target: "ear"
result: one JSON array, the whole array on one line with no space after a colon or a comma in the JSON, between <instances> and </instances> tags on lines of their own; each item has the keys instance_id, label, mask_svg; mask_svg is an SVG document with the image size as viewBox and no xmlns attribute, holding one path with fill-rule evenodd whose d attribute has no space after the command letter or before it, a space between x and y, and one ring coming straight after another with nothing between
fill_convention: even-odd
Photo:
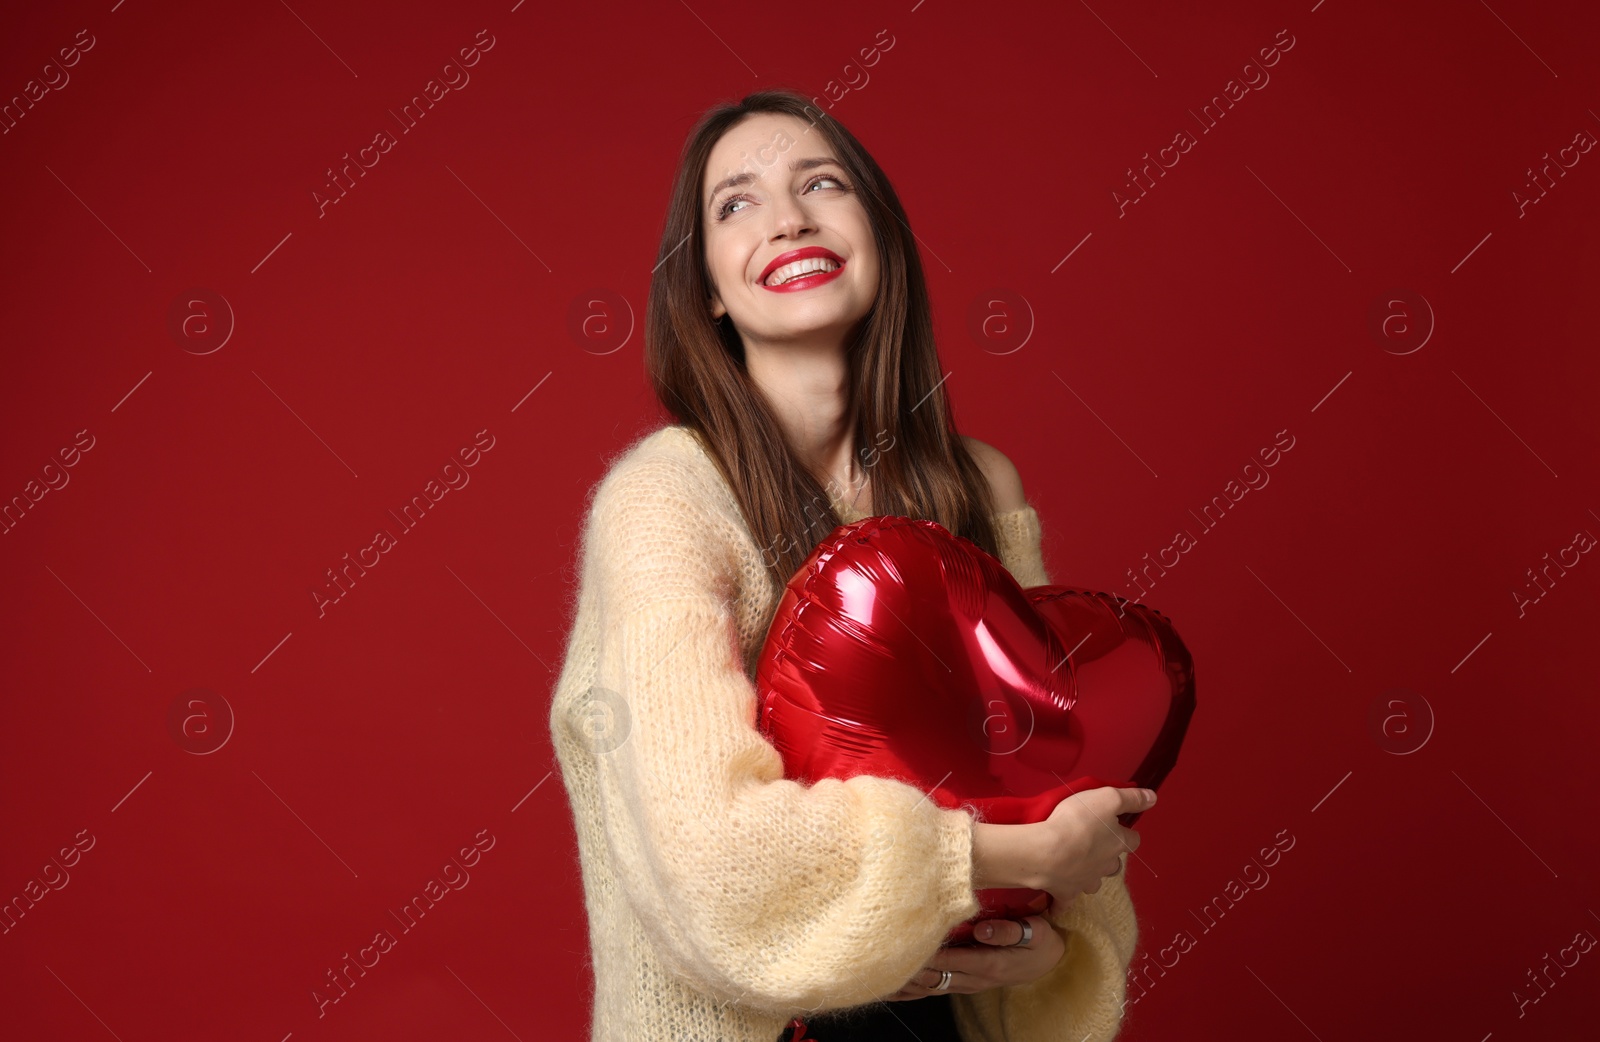
<instances>
[{"instance_id":1,"label":"ear","mask_svg":"<svg viewBox=\"0 0 1600 1042\"><path fill-rule=\"evenodd\" d=\"M727 313L727 309L723 304L719 294L713 292L708 304L710 314L713 321L719 320Z\"/></svg>"}]
</instances>

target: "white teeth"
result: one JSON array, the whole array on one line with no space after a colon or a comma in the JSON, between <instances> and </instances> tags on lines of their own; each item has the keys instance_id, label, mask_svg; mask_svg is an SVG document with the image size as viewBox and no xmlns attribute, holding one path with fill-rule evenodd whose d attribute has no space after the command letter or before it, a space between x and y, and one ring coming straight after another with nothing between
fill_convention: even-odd
<instances>
[{"instance_id":1,"label":"white teeth","mask_svg":"<svg viewBox=\"0 0 1600 1042\"><path fill-rule=\"evenodd\" d=\"M815 257L794 262L774 270L765 283L770 286L775 286L804 275L835 270L841 265L829 258Z\"/></svg>"}]
</instances>

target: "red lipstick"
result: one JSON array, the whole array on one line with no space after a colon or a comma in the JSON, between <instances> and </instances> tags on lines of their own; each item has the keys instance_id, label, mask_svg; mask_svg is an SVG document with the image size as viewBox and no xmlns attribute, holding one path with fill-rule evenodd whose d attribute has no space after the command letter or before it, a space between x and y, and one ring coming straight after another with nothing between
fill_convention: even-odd
<instances>
[{"instance_id":1,"label":"red lipstick","mask_svg":"<svg viewBox=\"0 0 1600 1042\"><path fill-rule=\"evenodd\" d=\"M810 246L782 253L771 260L761 273L758 284L772 292L787 292L812 288L826 283L834 279L844 270L845 261L829 249L815 246ZM795 262L812 258L822 258L832 261L836 266L832 270L814 272L788 281L779 285L768 285L767 280L777 269Z\"/></svg>"}]
</instances>

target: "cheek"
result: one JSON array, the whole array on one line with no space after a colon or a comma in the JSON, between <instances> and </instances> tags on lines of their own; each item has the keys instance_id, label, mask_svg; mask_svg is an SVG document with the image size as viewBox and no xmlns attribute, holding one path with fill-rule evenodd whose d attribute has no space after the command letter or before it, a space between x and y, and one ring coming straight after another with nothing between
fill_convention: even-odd
<instances>
[{"instance_id":1,"label":"cheek","mask_svg":"<svg viewBox=\"0 0 1600 1042\"><path fill-rule=\"evenodd\" d=\"M870 226L865 223L865 216L863 213L863 223L856 231L854 237L856 244L855 255L861 275L870 282L875 284L881 259L878 253L875 241Z\"/></svg>"},{"instance_id":2,"label":"cheek","mask_svg":"<svg viewBox=\"0 0 1600 1042\"><path fill-rule=\"evenodd\" d=\"M876 289L878 283L880 267L880 260L875 251L869 249L857 255L858 281L870 291Z\"/></svg>"},{"instance_id":3,"label":"cheek","mask_svg":"<svg viewBox=\"0 0 1600 1042\"><path fill-rule=\"evenodd\" d=\"M737 283L742 276L742 269L733 256L727 243L708 243L705 260L707 270L715 287L724 288Z\"/></svg>"}]
</instances>

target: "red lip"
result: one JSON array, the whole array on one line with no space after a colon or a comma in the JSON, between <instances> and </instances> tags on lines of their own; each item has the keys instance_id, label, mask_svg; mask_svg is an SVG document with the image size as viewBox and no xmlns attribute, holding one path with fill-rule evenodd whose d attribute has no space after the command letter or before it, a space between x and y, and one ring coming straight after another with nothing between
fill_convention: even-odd
<instances>
[{"instance_id":1,"label":"red lip","mask_svg":"<svg viewBox=\"0 0 1600 1042\"><path fill-rule=\"evenodd\" d=\"M758 283L766 288L766 280L776 269L790 263L800 260L818 257L833 260L839 267L835 271L841 270L846 262L832 251L818 246L809 246L780 254L771 260L758 277Z\"/></svg>"}]
</instances>

